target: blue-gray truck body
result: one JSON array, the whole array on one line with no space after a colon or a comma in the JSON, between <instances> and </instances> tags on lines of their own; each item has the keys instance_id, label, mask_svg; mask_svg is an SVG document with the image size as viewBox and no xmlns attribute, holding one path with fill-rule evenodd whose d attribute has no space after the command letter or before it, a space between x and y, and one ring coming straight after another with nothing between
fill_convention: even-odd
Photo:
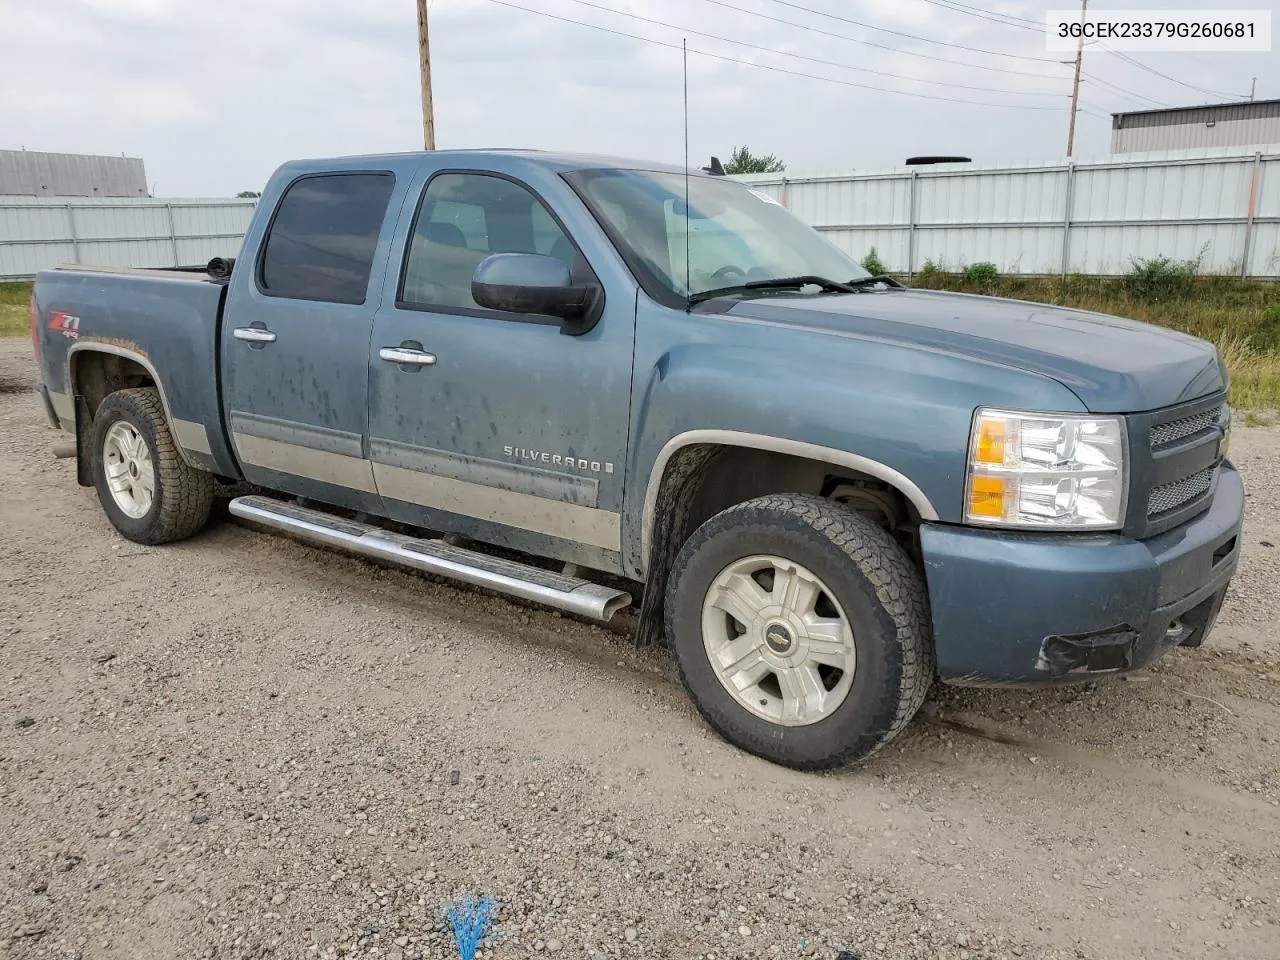
<instances>
[{"instance_id":1,"label":"blue-gray truck body","mask_svg":"<svg viewBox=\"0 0 1280 960\"><path fill-rule=\"evenodd\" d=\"M227 284L195 273L66 269L39 274L33 307L45 398L53 423L70 432L107 387L84 380L92 357L97 381L142 370L159 390L180 454L196 468L294 496L644 582L665 572L658 559L689 486L675 483L671 471L697 469L689 450L734 450L741 467L717 473L718 506L781 489L819 489L834 476L869 484L894 496L927 581L938 676L954 683L1037 683L1133 669L1209 628L1237 563L1244 492L1224 452L1229 428L1225 372L1212 345L1138 322L1039 304L879 285L855 292L809 290L677 304L654 294L584 196L581 177L617 166L617 161L530 153L463 151L289 163L271 177ZM577 332L528 314L410 303L406 256L421 199L432 178L467 173L502 178L539 200L589 268L602 297L590 328ZM966 483L976 411L980 409L1118 415L1125 453L1123 513L1112 530L994 529L966 522ZM264 286L262 251L284 193L302 180L355 172L384 175L370 187L388 193L362 303L280 297ZM430 366L390 362L382 351L399 348L433 354Z\"/></svg>"}]
</instances>

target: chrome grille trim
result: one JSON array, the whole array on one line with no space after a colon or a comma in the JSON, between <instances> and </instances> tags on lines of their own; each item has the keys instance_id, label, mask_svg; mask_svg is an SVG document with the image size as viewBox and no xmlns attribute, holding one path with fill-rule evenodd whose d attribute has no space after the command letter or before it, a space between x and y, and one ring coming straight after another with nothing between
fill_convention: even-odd
<instances>
[{"instance_id":1,"label":"chrome grille trim","mask_svg":"<svg viewBox=\"0 0 1280 960\"><path fill-rule=\"evenodd\" d=\"M1224 406L1219 405L1211 409L1186 417L1152 426L1150 432L1150 442L1153 450L1167 446L1186 438L1213 428L1219 421Z\"/></svg>"},{"instance_id":2,"label":"chrome grille trim","mask_svg":"<svg viewBox=\"0 0 1280 960\"><path fill-rule=\"evenodd\" d=\"M1215 464L1180 480L1153 488L1149 495L1147 516L1153 518L1176 509L1203 495L1211 489L1219 465Z\"/></svg>"}]
</instances>

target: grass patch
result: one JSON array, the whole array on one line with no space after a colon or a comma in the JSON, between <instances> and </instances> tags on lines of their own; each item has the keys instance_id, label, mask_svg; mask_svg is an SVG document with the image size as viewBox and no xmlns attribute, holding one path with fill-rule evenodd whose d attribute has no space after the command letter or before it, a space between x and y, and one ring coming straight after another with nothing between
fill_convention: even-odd
<instances>
[{"instance_id":1,"label":"grass patch","mask_svg":"<svg viewBox=\"0 0 1280 960\"><path fill-rule=\"evenodd\" d=\"M1280 406L1280 355L1259 353L1246 342L1238 341L1221 341L1218 347L1230 373L1231 380L1230 399L1233 406L1245 411L1273 411ZM1245 420L1250 425L1265 422L1272 418L1255 416Z\"/></svg>"},{"instance_id":2,"label":"grass patch","mask_svg":"<svg viewBox=\"0 0 1280 960\"><path fill-rule=\"evenodd\" d=\"M29 300L33 283L26 281L22 282L0 282L0 337L21 336L29 336L30 331L29 314Z\"/></svg>"},{"instance_id":3,"label":"grass patch","mask_svg":"<svg viewBox=\"0 0 1280 960\"><path fill-rule=\"evenodd\" d=\"M911 281L916 287L993 295L1069 307L1134 319L1188 333L1218 344L1231 375L1231 403L1240 409L1275 410L1280 406L1280 285L1221 276L1195 276L1187 263L1139 262L1132 273L1126 277L1106 278L1076 275L1060 278L979 275L946 272L929 263Z\"/></svg>"},{"instance_id":4,"label":"grass patch","mask_svg":"<svg viewBox=\"0 0 1280 960\"><path fill-rule=\"evenodd\" d=\"M1136 302L1159 303L1183 298L1193 294L1201 260L1174 261L1166 256L1147 259L1135 259L1129 274L1124 278L1127 292Z\"/></svg>"}]
</instances>

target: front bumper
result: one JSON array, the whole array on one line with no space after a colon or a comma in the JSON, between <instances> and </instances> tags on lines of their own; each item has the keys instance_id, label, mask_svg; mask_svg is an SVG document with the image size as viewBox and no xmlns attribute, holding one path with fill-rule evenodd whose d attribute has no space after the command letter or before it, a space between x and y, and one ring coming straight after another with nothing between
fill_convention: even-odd
<instances>
[{"instance_id":1,"label":"front bumper","mask_svg":"<svg viewBox=\"0 0 1280 960\"><path fill-rule=\"evenodd\" d=\"M990 531L929 523L921 527L921 543L931 603L939 678L958 684L1008 683L1031 684L1080 680L1141 667L1179 644L1197 645L1211 629L1227 586L1238 564L1244 493L1239 473L1224 462L1210 508L1185 524L1141 542L1116 534L1056 535Z\"/></svg>"}]
</instances>

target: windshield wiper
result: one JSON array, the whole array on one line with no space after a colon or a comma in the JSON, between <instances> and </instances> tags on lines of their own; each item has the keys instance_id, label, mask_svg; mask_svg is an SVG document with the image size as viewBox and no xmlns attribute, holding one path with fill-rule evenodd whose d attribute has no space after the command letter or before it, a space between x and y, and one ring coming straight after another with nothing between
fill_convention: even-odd
<instances>
[{"instance_id":1,"label":"windshield wiper","mask_svg":"<svg viewBox=\"0 0 1280 960\"><path fill-rule=\"evenodd\" d=\"M851 293L857 292L856 281L845 283L814 275L795 276L752 281L699 292L692 295L688 298L690 305L728 295L776 289L797 289L807 286L819 286L823 291Z\"/></svg>"},{"instance_id":2,"label":"windshield wiper","mask_svg":"<svg viewBox=\"0 0 1280 960\"><path fill-rule=\"evenodd\" d=\"M845 286L859 289L872 286L879 284L883 284L888 287L901 288L905 286L895 279L884 274L852 279L846 282Z\"/></svg>"},{"instance_id":3,"label":"windshield wiper","mask_svg":"<svg viewBox=\"0 0 1280 960\"><path fill-rule=\"evenodd\" d=\"M785 289L793 287L814 286L820 286L824 291L841 292L855 292L856 288L852 284L831 280L817 275L802 275L797 276L747 282L741 286L750 289Z\"/></svg>"}]
</instances>

